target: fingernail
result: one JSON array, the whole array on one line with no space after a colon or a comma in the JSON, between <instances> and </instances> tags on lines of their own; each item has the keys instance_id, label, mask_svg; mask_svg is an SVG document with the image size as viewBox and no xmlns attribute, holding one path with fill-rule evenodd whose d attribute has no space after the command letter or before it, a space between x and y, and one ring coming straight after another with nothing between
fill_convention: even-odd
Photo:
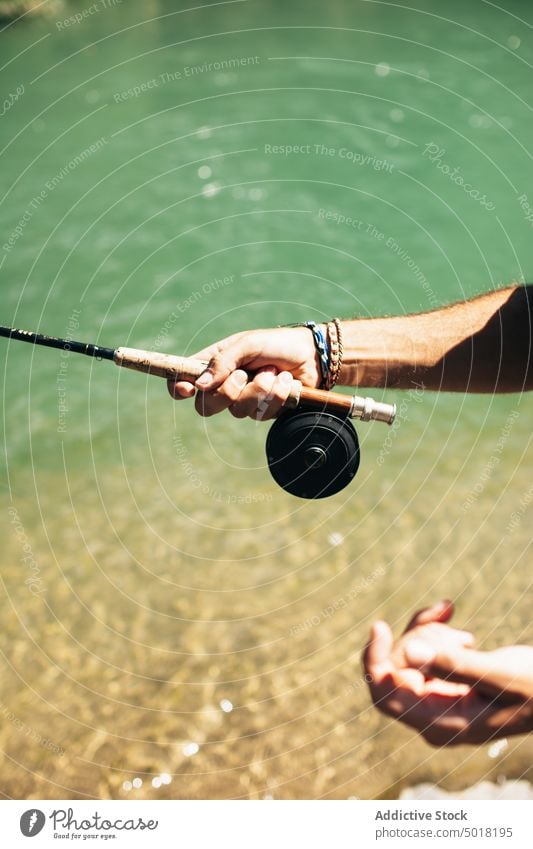
<instances>
[{"instance_id":1,"label":"fingernail","mask_svg":"<svg viewBox=\"0 0 533 849\"><path fill-rule=\"evenodd\" d=\"M213 379L213 375L208 372L204 372L197 380L195 385L200 388L204 389L208 387L212 383Z\"/></svg>"},{"instance_id":2,"label":"fingernail","mask_svg":"<svg viewBox=\"0 0 533 849\"><path fill-rule=\"evenodd\" d=\"M233 381L237 387L242 389L247 385L248 381L248 374L241 372L235 372L232 376Z\"/></svg>"},{"instance_id":3,"label":"fingernail","mask_svg":"<svg viewBox=\"0 0 533 849\"><path fill-rule=\"evenodd\" d=\"M429 664L434 660L436 655L433 648L420 640L413 640L405 643L405 654L408 661L413 667L420 667Z\"/></svg>"}]
</instances>

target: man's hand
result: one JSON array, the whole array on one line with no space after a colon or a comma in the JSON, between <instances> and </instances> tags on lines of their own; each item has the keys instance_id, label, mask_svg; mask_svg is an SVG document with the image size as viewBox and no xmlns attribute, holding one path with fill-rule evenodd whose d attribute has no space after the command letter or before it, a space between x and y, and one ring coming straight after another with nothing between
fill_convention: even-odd
<instances>
[{"instance_id":1,"label":"man's hand","mask_svg":"<svg viewBox=\"0 0 533 849\"><path fill-rule=\"evenodd\" d=\"M209 367L194 385L184 381L168 381L169 393L176 399L194 397L196 387L199 391L196 398L196 409L202 416L210 416L227 408L236 418L270 419L275 417L287 399L294 379L300 380L305 386L316 387L320 382L320 373L313 337L309 329L302 327L242 332L231 336L197 353L195 357L209 362Z\"/></svg>"},{"instance_id":2,"label":"man's hand","mask_svg":"<svg viewBox=\"0 0 533 849\"><path fill-rule=\"evenodd\" d=\"M445 624L453 614L453 605L449 602L443 602L416 614L399 640L394 643L390 627L384 622L375 622L363 658L363 663L373 701L378 709L414 728L432 745L481 744L497 738L533 731L533 648L528 646L511 646L488 652L474 651L474 639L470 633L457 630Z\"/></svg>"}]
</instances>

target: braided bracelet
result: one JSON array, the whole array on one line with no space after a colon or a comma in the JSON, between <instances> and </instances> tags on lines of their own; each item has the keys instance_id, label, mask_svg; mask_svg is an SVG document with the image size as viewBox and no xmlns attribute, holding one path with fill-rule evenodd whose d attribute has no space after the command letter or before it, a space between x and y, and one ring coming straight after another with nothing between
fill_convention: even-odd
<instances>
[{"instance_id":1,"label":"braided bracelet","mask_svg":"<svg viewBox=\"0 0 533 849\"><path fill-rule=\"evenodd\" d=\"M340 320L337 317L327 324L328 335L330 343L330 364L326 383L326 387L329 391L337 384L340 374L340 369L342 364L343 352L343 340Z\"/></svg>"},{"instance_id":2,"label":"braided bracelet","mask_svg":"<svg viewBox=\"0 0 533 849\"><path fill-rule=\"evenodd\" d=\"M310 329L313 335L316 350L318 355L321 375L321 381L320 388L326 388L330 370L330 354L326 339L320 327L313 321L308 321L302 325Z\"/></svg>"},{"instance_id":3,"label":"braided bracelet","mask_svg":"<svg viewBox=\"0 0 533 849\"><path fill-rule=\"evenodd\" d=\"M313 321L284 325L282 326L289 327L307 327L312 333L315 346L318 355L321 378L320 388L327 388L330 374L330 353L326 338L320 327Z\"/></svg>"}]
</instances>

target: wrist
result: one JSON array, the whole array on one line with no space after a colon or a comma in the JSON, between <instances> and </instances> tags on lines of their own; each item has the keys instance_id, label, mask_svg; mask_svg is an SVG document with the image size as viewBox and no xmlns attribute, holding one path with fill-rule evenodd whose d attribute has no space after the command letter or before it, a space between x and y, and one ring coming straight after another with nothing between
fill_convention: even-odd
<instances>
[{"instance_id":1,"label":"wrist","mask_svg":"<svg viewBox=\"0 0 533 849\"><path fill-rule=\"evenodd\" d=\"M294 329L301 330L306 333L309 341L310 349L310 356L306 358L306 362L312 362L317 375L316 387L323 389L327 388L330 372L330 351L328 343L328 336L327 325L319 324L312 320L304 322L284 326Z\"/></svg>"},{"instance_id":2,"label":"wrist","mask_svg":"<svg viewBox=\"0 0 533 849\"><path fill-rule=\"evenodd\" d=\"M307 327L312 331L321 378L320 387L328 391L332 390L339 381L343 355L343 334L339 318L334 318L326 324L307 323Z\"/></svg>"}]
</instances>

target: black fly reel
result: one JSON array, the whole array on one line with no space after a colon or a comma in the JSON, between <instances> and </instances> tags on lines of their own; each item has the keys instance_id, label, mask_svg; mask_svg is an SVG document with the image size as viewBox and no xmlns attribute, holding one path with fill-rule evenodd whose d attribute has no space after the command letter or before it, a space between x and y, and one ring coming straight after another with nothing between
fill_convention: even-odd
<instances>
[{"instance_id":1,"label":"black fly reel","mask_svg":"<svg viewBox=\"0 0 533 849\"><path fill-rule=\"evenodd\" d=\"M269 468L274 479L284 490L297 497L309 499L325 498L336 494L351 482L358 470L360 461L360 449L356 431L349 418L333 413L294 410L282 413L273 424L267 437L266 450Z\"/></svg>"}]
</instances>

